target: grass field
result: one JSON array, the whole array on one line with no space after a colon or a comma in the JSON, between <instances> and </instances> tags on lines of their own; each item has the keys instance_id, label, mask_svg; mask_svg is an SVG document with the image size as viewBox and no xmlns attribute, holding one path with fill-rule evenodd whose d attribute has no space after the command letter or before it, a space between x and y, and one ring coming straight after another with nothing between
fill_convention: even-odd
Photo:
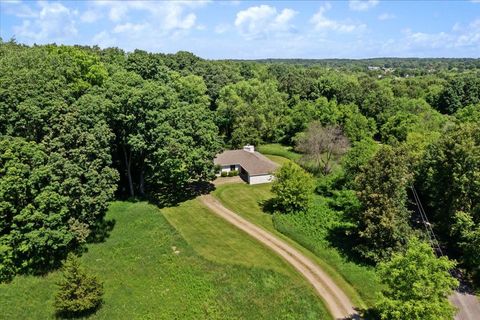
<instances>
[{"instance_id":1,"label":"grass field","mask_svg":"<svg viewBox=\"0 0 480 320\"><path fill-rule=\"evenodd\" d=\"M373 268L358 265L341 256L339 252L334 248L324 244L313 241L299 230L294 228L284 229L280 231L276 229L271 214L263 212L261 203L266 200L271 198L270 184L254 185L240 184L219 186L214 192L214 195L227 207L253 222L272 232L290 243L313 259L328 272L337 283L350 297L357 305L362 307L369 306L373 304L378 287Z\"/></svg>"},{"instance_id":2,"label":"grass field","mask_svg":"<svg viewBox=\"0 0 480 320\"><path fill-rule=\"evenodd\" d=\"M88 245L88 251L81 259L86 268L97 274L105 283L104 306L89 318L97 319L330 319L321 302L308 285L304 282L282 261L264 248L204 209L194 200L174 208L162 210L143 202L137 203L113 202L106 218L116 222L109 238L103 243ZM59 272L53 272L44 277L18 276L10 284L0 284L1 319L50 319L54 317L52 305L56 279L60 278Z\"/></svg>"},{"instance_id":3,"label":"grass field","mask_svg":"<svg viewBox=\"0 0 480 320\"><path fill-rule=\"evenodd\" d=\"M263 144L265 145L261 145L257 148L260 153L267 155L279 156L280 157L286 158L293 161L297 160L301 158L301 154L294 152L291 147L284 146L280 144Z\"/></svg>"}]
</instances>

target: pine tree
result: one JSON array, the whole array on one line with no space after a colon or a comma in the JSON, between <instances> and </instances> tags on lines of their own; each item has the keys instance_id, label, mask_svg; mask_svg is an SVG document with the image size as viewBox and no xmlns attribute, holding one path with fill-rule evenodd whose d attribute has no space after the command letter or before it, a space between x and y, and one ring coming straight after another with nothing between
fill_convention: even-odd
<instances>
[{"instance_id":1,"label":"pine tree","mask_svg":"<svg viewBox=\"0 0 480 320\"><path fill-rule=\"evenodd\" d=\"M66 314L70 315L83 314L94 310L99 307L102 302L103 290L103 284L94 276L88 274L81 265L77 257L73 254L69 254L63 266L63 278L57 283L58 287L58 291L55 297L54 306L58 314Z\"/></svg>"}]
</instances>

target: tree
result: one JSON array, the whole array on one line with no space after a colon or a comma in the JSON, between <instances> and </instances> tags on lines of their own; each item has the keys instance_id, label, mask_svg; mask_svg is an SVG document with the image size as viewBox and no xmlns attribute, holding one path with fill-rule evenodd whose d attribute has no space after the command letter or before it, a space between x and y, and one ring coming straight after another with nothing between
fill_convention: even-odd
<instances>
[{"instance_id":1,"label":"tree","mask_svg":"<svg viewBox=\"0 0 480 320\"><path fill-rule=\"evenodd\" d=\"M267 142L278 142L284 136L287 119L286 117L289 111L287 107L285 94L278 92L276 83L272 81L261 82L257 79L242 81L234 84L228 85L221 90L218 100L217 121L221 134L225 135L225 140L234 147L238 147L247 144L257 144L262 141Z\"/></svg>"},{"instance_id":2,"label":"tree","mask_svg":"<svg viewBox=\"0 0 480 320\"><path fill-rule=\"evenodd\" d=\"M426 203L431 211L431 217L441 235L448 240L451 236L451 245L457 241L455 236L451 234L450 226L455 222L455 214L460 211L471 215L474 224L480 224L480 186L479 182L480 172L480 126L474 123L456 125L443 134L441 138L430 146L426 152L417 178Z\"/></svg>"},{"instance_id":3,"label":"tree","mask_svg":"<svg viewBox=\"0 0 480 320\"><path fill-rule=\"evenodd\" d=\"M344 177L348 185L353 187L355 183L355 178L360 172L363 166L367 164L373 157L379 148L379 144L372 139L365 139L354 143L351 149L349 149L345 156L342 159L342 165L344 172Z\"/></svg>"},{"instance_id":4,"label":"tree","mask_svg":"<svg viewBox=\"0 0 480 320\"><path fill-rule=\"evenodd\" d=\"M292 162L286 162L275 175L275 180L272 186L272 191L275 195L273 201L275 208L285 213L305 212L309 207L312 201L313 181L311 176L300 167Z\"/></svg>"},{"instance_id":5,"label":"tree","mask_svg":"<svg viewBox=\"0 0 480 320\"><path fill-rule=\"evenodd\" d=\"M343 134L342 130L337 126L323 126L318 122L312 122L304 133L298 136L296 140L296 149L304 154L304 161L312 161L316 167L322 167L323 174L328 174L331 170L331 163L333 159L342 155L348 150L349 145L349 141Z\"/></svg>"},{"instance_id":6,"label":"tree","mask_svg":"<svg viewBox=\"0 0 480 320\"><path fill-rule=\"evenodd\" d=\"M406 253L395 253L388 262L381 263L378 268L379 277L385 286L380 296L377 306L381 319L396 320L442 320L452 319L456 309L449 304L448 297L458 285L458 281L450 275L449 271L454 268L455 263L444 257L436 258L431 247L426 243L413 238L409 242Z\"/></svg>"},{"instance_id":7,"label":"tree","mask_svg":"<svg viewBox=\"0 0 480 320\"><path fill-rule=\"evenodd\" d=\"M84 315L89 312L93 311L101 305L103 298L103 284L94 276L88 274L81 265L77 257L73 254L69 254L63 266L63 270L62 279L57 283L58 289L54 302L55 309L59 315L64 315L68 316L77 315Z\"/></svg>"},{"instance_id":8,"label":"tree","mask_svg":"<svg viewBox=\"0 0 480 320\"><path fill-rule=\"evenodd\" d=\"M374 157L365 165L361 167L360 173L357 177L356 183L358 194L362 207L355 219L359 241L357 249L364 257L375 262L387 259L394 253L405 246L411 230L408 223L411 213L406 209L407 189L411 179L411 175L408 171L407 158L403 150L387 146L383 146L376 152Z\"/></svg>"}]
</instances>

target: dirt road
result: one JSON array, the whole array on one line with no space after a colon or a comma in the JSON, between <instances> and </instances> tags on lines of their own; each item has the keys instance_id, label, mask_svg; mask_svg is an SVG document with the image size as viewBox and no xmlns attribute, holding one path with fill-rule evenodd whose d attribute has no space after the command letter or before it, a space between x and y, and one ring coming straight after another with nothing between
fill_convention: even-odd
<instances>
[{"instance_id":1,"label":"dirt road","mask_svg":"<svg viewBox=\"0 0 480 320\"><path fill-rule=\"evenodd\" d=\"M458 308L458 312L455 317L455 320L476 320L480 319L480 302L476 296L472 294L466 293L461 293L457 291L450 297L450 301Z\"/></svg>"},{"instance_id":2,"label":"dirt road","mask_svg":"<svg viewBox=\"0 0 480 320\"><path fill-rule=\"evenodd\" d=\"M232 211L226 208L217 200L210 195L200 196L201 202L219 216L245 232L268 247L292 265L315 289L322 298L331 315L336 319L343 319L358 318L358 315L354 308L353 304L345 294L322 269L311 260L300 252L270 233L263 229L256 226Z\"/></svg>"}]
</instances>

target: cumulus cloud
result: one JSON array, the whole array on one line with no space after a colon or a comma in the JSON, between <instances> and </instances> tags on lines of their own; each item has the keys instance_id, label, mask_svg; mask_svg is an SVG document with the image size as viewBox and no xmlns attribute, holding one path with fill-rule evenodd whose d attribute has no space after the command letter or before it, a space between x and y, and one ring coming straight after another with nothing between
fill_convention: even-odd
<instances>
[{"instance_id":1,"label":"cumulus cloud","mask_svg":"<svg viewBox=\"0 0 480 320\"><path fill-rule=\"evenodd\" d=\"M414 55L419 56L436 56L438 52L445 52L445 56L476 56L480 50L480 19L477 19L465 25L457 23L448 31L432 33L417 31L413 31L409 28L402 31L403 36L398 39L392 39L383 44L381 49L383 54L392 54L408 56Z\"/></svg>"},{"instance_id":2,"label":"cumulus cloud","mask_svg":"<svg viewBox=\"0 0 480 320\"><path fill-rule=\"evenodd\" d=\"M268 35L276 35L287 32L293 31L294 27L291 23L291 21L297 13L296 11L286 8L279 12L278 12L276 8L268 5L262 5L258 6L253 6L238 12L234 24L243 36L248 39L255 39L264 37Z\"/></svg>"},{"instance_id":3,"label":"cumulus cloud","mask_svg":"<svg viewBox=\"0 0 480 320\"><path fill-rule=\"evenodd\" d=\"M331 5L327 2L325 5L321 6L317 12L316 12L309 21L313 24L316 31L324 32L325 31L334 31L344 33L349 33L357 31L362 31L367 28L365 24L357 24L337 21L329 18L325 16L326 12L331 9Z\"/></svg>"},{"instance_id":4,"label":"cumulus cloud","mask_svg":"<svg viewBox=\"0 0 480 320\"><path fill-rule=\"evenodd\" d=\"M92 23L98 21L101 17L102 19L102 13L97 10L87 10L82 14L80 18L82 22L88 23Z\"/></svg>"},{"instance_id":5,"label":"cumulus cloud","mask_svg":"<svg viewBox=\"0 0 480 320\"><path fill-rule=\"evenodd\" d=\"M394 14L388 13L383 13L378 16L378 20L381 20L382 21L395 19L396 16Z\"/></svg>"},{"instance_id":6,"label":"cumulus cloud","mask_svg":"<svg viewBox=\"0 0 480 320\"><path fill-rule=\"evenodd\" d=\"M101 47L102 48L112 47L117 45L117 41L115 37L112 37L108 32L104 30L96 34L92 39L93 43Z\"/></svg>"},{"instance_id":7,"label":"cumulus cloud","mask_svg":"<svg viewBox=\"0 0 480 320\"><path fill-rule=\"evenodd\" d=\"M129 14L133 11L139 12L145 16L142 17L153 25L157 26L158 31L164 30L168 31L176 29L190 29L196 26L196 15L192 12L187 12L195 8L203 6L208 1L174 1L170 2L154 1L96 1L95 4L99 7L107 9L109 19L114 22L118 22L128 20Z\"/></svg>"},{"instance_id":8,"label":"cumulus cloud","mask_svg":"<svg viewBox=\"0 0 480 320\"><path fill-rule=\"evenodd\" d=\"M66 7L58 2L38 2L37 10L30 8L29 9L28 15L25 15L21 25L14 26L13 29L15 35L39 42L46 41L61 41L70 37L75 36L78 32L75 23L75 16L79 13Z\"/></svg>"},{"instance_id":9,"label":"cumulus cloud","mask_svg":"<svg viewBox=\"0 0 480 320\"><path fill-rule=\"evenodd\" d=\"M349 0L349 7L351 10L358 11L366 11L378 5L379 1L380 0Z\"/></svg>"}]
</instances>

